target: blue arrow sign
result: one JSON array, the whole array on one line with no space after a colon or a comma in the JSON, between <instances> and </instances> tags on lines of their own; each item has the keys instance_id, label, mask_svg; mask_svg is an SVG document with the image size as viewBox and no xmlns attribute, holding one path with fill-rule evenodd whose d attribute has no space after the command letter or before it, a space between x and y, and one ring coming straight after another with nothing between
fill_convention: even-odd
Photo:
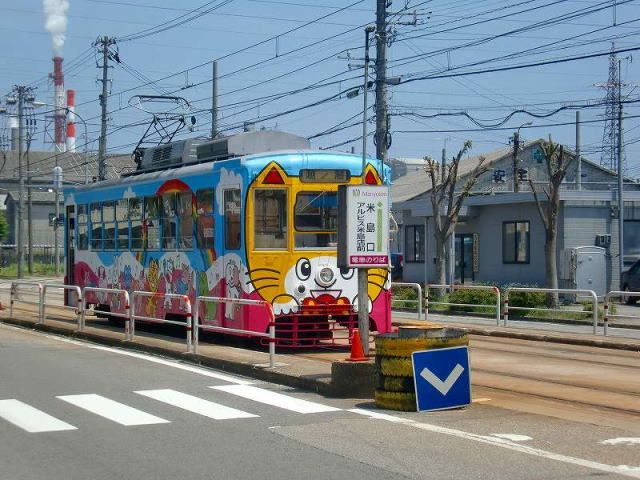
<instances>
[{"instance_id":1,"label":"blue arrow sign","mask_svg":"<svg viewBox=\"0 0 640 480\"><path fill-rule=\"evenodd\" d=\"M465 406L471 404L470 366L467 346L455 347L422 351L412 353L413 369L417 408L418 411L434 411Z\"/></svg>"}]
</instances>

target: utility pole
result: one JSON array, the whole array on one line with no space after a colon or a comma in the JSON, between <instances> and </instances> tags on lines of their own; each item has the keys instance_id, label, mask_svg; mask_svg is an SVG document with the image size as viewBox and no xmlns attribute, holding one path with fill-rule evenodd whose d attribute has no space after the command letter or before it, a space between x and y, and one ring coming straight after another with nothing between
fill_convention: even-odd
<instances>
[{"instance_id":1,"label":"utility pole","mask_svg":"<svg viewBox=\"0 0 640 480\"><path fill-rule=\"evenodd\" d=\"M109 47L115 44L115 39L105 36L95 41L94 46L100 46L98 52L102 54L102 64L97 67L102 69L102 79L98 80L102 82L102 92L99 97L101 108L101 132L99 140L98 161L98 180L104 180L106 177L106 154L107 116L108 78L108 71L109 67L108 62L111 57Z\"/></svg>"},{"instance_id":2,"label":"utility pole","mask_svg":"<svg viewBox=\"0 0 640 480\"><path fill-rule=\"evenodd\" d=\"M623 147L622 143L623 135L623 108L621 92L622 86L621 75L618 78L618 90L617 94L618 108L618 124L617 147L617 158L618 190L618 227L619 259L619 272L620 288L622 291L622 274L624 267L624 205L623 182ZM621 73L621 60L618 60L618 72Z\"/></svg>"},{"instance_id":3,"label":"utility pole","mask_svg":"<svg viewBox=\"0 0 640 480\"><path fill-rule=\"evenodd\" d=\"M580 111L578 110L574 113L576 113L576 159L577 163L576 174L576 188L578 191L582 189L582 175L581 156L580 125Z\"/></svg>"},{"instance_id":4,"label":"utility pole","mask_svg":"<svg viewBox=\"0 0 640 480\"><path fill-rule=\"evenodd\" d=\"M32 133L30 128L28 126L26 134L26 163L27 173L26 171L27 179L27 226L28 248L28 260L27 262L29 275L33 275L33 230L32 211L33 207L32 192L31 186L32 182L30 159L30 150L32 139Z\"/></svg>"},{"instance_id":5,"label":"utility pole","mask_svg":"<svg viewBox=\"0 0 640 480\"><path fill-rule=\"evenodd\" d=\"M519 192L518 171L518 163L517 158L519 147L519 132L515 132L513 138L513 162L512 160L513 166L513 192Z\"/></svg>"},{"instance_id":6,"label":"utility pole","mask_svg":"<svg viewBox=\"0 0 640 480\"><path fill-rule=\"evenodd\" d=\"M386 71L387 63L386 59L387 37L387 0L376 0L376 60L375 64L376 72L376 131L374 139L376 146L376 157L384 163L387 159L389 131L386 91Z\"/></svg>"},{"instance_id":7,"label":"utility pole","mask_svg":"<svg viewBox=\"0 0 640 480\"><path fill-rule=\"evenodd\" d=\"M211 138L214 139L217 137L218 133L218 63L216 59L212 63L212 98L211 115L212 119L211 130Z\"/></svg>"}]
</instances>

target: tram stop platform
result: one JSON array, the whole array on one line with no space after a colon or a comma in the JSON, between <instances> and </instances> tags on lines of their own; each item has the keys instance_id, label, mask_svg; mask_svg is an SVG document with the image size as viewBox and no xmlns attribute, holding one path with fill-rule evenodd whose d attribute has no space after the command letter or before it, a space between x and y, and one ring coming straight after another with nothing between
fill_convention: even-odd
<instances>
[{"instance_id":1,"label":"tram stop platform","mask_svg":"<svg viewBox=\"0 0 640 480\"><path fill-rule=\"evenodd\" d=\"M148 353L223 370L231 373L311 391L333 397L372 398L375 386L374 345L372 340L369 362L347 362L350 353L348 347L334 346L324 348L292 349L278 348L275 357L275 367L269 367L269 354L266 348L246 339L218 336L207 336L201 340L197 354L188 352L183 330L169 330L152 326L137 326L133 341L124 340L124 328L112 326L105 320L88 317L84 331L79 333L72 312L51 308L44 323L37 323L37 312L26 309L15 310L11 319L8 309L0 311L0 322L88 341L101 345ZM472 352L474 337L486 336L635 351L640 351L640 329L629 329L630 335L603 336L601 326L596 336L588 332L588 326L565 326L561 328L551 324L530 325L513 322L507 327L492 325L485 319L458 317L442 318L430 315L428 322L418 320L410 314L394 313L394 326L409 325L424 325L453 327L466 329L470 337L470 346Z\"/></svg>"}]
</instances>

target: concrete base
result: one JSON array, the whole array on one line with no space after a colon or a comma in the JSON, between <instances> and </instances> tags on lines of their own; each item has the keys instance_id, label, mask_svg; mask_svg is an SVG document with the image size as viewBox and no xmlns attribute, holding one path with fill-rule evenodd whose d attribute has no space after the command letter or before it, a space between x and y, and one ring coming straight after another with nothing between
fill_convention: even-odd
<instances>
[{"instance_id":1,"label":"concrete base","mask_svg":"<svg viewBox=\"0 0 640 480\"><path fill-rule=\"evenodd\" d=\"M374 361L355 362L341 361L332 363L331 372L331 389L332 395L338 397L361 398L372 398L375 390L376 382L376 374Z\"/></svg>"}]
</instances>

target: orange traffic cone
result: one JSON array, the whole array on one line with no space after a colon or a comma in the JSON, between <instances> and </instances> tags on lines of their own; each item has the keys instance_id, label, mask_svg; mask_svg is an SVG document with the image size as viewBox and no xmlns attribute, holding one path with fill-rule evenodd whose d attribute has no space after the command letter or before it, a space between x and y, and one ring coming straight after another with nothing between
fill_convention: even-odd
<instances>
[{"instance_id":1,"label":"orange traffic cone","mask_svg":"<svg viewBox=\"0 0 640 480\"><path fill-rule=\"evenodd\" d=\"M366 361L369 359L364 354L359 331L356 327L353 332L350 357L345 360L350 361Z\"/></svg>"}]
</instances>

